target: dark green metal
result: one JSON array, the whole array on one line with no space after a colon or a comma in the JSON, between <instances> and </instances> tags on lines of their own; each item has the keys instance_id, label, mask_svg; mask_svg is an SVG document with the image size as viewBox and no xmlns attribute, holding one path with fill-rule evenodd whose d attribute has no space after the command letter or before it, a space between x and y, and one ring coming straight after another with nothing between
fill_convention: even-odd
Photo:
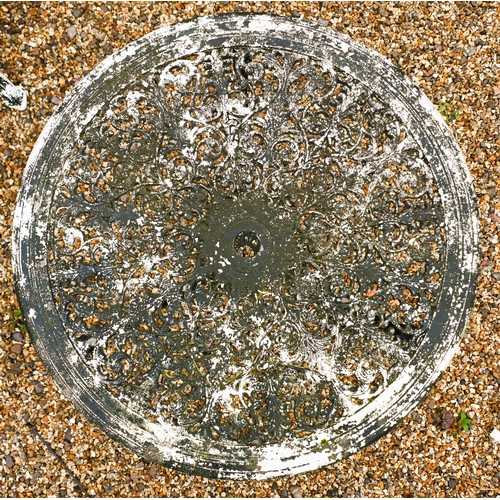
<instances>
[{"instance_id":1,"label":"dark green metal","mask_svg":"<svg viewBox=\"0 0 500 500\"><path fill-rule=\"evenodd\" d=\"M384 59L346 37L311 24L272 17L247 15L202 19L155 32L118 53L88 76L59 108L33 152L16 211L14 261L19 294L31 336L41 356L72 401L109 434L150 459L196 473L226 477L266 477L316 468L353 452L383 434L415 407L446 365L462 331L475 280L477 227L467 170L448 129L422 93Z\"/></svg>"}]
</instances>

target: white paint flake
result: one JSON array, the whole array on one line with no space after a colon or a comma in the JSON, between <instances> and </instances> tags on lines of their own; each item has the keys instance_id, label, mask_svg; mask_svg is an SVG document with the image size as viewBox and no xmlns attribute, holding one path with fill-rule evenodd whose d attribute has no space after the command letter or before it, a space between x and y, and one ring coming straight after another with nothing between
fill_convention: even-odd
<instances>
[{"instance_id":1,"label":"white paint flake","mask_svg":"<svg viewBox=\"0 0 500 500\"><path fill-rule=\"evenodd\" d=\"M500 442L500 430L494 428L492 432L491 431L490 436L494 441L499 442Z\"/></svg>"}]
</instances>

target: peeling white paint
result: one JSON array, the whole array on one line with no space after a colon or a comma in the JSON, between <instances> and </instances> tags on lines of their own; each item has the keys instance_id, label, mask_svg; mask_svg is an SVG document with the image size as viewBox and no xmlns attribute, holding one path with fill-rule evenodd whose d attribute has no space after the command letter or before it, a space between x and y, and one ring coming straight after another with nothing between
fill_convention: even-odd
<instances>
[{"instance_id":1,"label":"peeling white paint","mask_svg":"<svg viewBox=\"0 0 500 500\"><path fill-rule=\"evenodd\" d=\"M199 473L215 473L208 462L219 461L226 468L218 472L221 476L235 478L264 478L310 470L327 464L359 449L374 435L369 430L373 422L381 422L378 431L388 430L415 406L450 361L456 349L465 318L463 308L470 295L469 291L477 265L477 218L469 214L471 235L464 236L456 210L456 192L462 193L464 206L472 210L473 203L468 172L450 133L432 103L408 82L395 73L386 60L344 36L322 28L318 32L331 35L331 41L315 44L316 27L305 22L262 16L229 16L220 21L215 18L203 18L176 26L163 28L128 46L102 63L82 81L50 120L32 152L15 214L13 249L16 278L21 288L34 281L34 273L23 260L23 251L30 250L35 237L44 246L48 239L48 225L36 221L39 214L49 217L50 203L29 191L30 183L40 184L53 173L44 161L50 155L45 146L53 134L62 134L62 123L68 123L75 137L100 115L106 105L96 102L83 109L79 109L80 94L88 93L99 78L112 87L114 71L125 71L130 60L149 57L158 64L198 51L205 41L227 36L224 46L230 47L245 40L251 47L270 43L266 35L283 38L292 49L316 59L320 51L329 68L339 67L355 79L362 79L368 70L376 74L376 90L412 133L408 142L426 140L422 154L432 165L434 178L447 180L448 184L438 189L444 212L447 255L455 257L464 281L459 283L452 277L446 281L441 300L452 312L442 334L442 344L433 348L426 339L419 348L429 353L425 365L417 364L415 356L383 392L370 394L374 399L359 409L338 379L339 367L334 355L310 348L296 354L283 348L279 355L282 364L306 359L312 368L304 377L305 382L331 381L345 410L344 418L303 438L288 437L278 444L250 446L223 439L210 441L188 433L182 426L163 420L160 425L147 420L140 410L131 409L133 401L140 406L141 399L121 395L116 402L121 414L108 415L108 432L138 450L145 443L153 443L156 460L186 466ZM68 381L56 373L59 382L78 406L84 393L90 398L107 387L105 377L99 374L101 366L96 358L88 362L72 341L64 337L66 360L81 370L75 381ZM239 415L231 400L236 396L248 407L243 397L254 385L246 371L239 382L221 387L211 387L210 404L221 403L233 417ZM144 255L138 261L144 268L143 274L134 278L132 270L127 278L115 283L116 294L124 296L144 287L151 272L163 262L161 258ZM274 347L265 315L249 314L246 320L254 325L255 346L264 353ZM89 253L94 248L80 227L65 227L62 239L66 247L73 247L79 239ZM133 118L139 119L140 115L136 105L153 87L143 80L140 91L132 90L126 94L127 108ZM226 321L219 331L240 350L245 346L238 328ZM214 255L219 255L217 273L223 275L235 266L224 254L223 245L216 241ZM210 360L214 384L219 373L233 374L225 359L214 357ZM249 107L226 100L222 109L243 118L249 114ZM102 252L102 259L111 259L122 243L112 237ZM54 367L57 362L46 353L44 341L35 335L35 343L43 360ZM98 352L106 348L106 339L90 339L80 345ZM26 298L29 302L38 301L36 310L44 310L43 300L50 301L44 289ZM304 281L304 287L313 287L315 282L324 280L324 274L315 270ZM123 324L110 326L117 338L125 338L130 332ZM369 380L371 367L360 365L356 372L360 380ZM53 343L57 333L64 330L60 328L41 327ZM369 56L373 62L372 68L360 67L359 54ZM62 163L69 157L72 144L57 150ZM150 218L138 216L133 223L139 227L151 224ZM35 308L29 308L28 326L34 333ZM178 76L177 84L187 85L193 73ZM172 193L175 185L174 178L166 177L163 184ZM168 38L169 44L160 58L151 48L162 47ZM64 321L52 310L47 312L54 324ZM273 369L273 363L267 359L259 368L265 372ZM167 281L178 277L171 268L163 272ZM238 144L229 142L227 154L235 156ZM189 317L185 322L194 328L195 320L192 312L182 314ZM121 268L126 271L137 267L125 259ZM341 334L338 328L331 333L337 336L336 348L340 348ZM407 93L399 96L394 89L395 82ZM351 317L344 323L347 328L358 324ZM242 370L250 370L252 360L245 360ZM306 301L308 291L303 289L298 298ZM185 134L193 140L197 137L193 129ZM183 155L189 157L192 151L184 147ZM184 126L191 121L190 115L186 112ZM167 76L163 71L160 82L167 83ZM164 368L172 368L174 364L171 358ZM47 262L43 254L37 256L41 263ZM136 345L129 355L132 359L138 349ZM287 219L281 212L278 217L285 224ZM211 266L216 261L209 255L207 261ZM357 294L350 293L350 301L355 300ZM382 160L388 162L390 151ZM417 312L425 311L420 303ZM131 422L142 421L142 427ZM236 307L230 299L229 307ZM347 227L346 234L354 233ZM162 233L155 229L159 239ZM394 273L400 279L402 272ZM282 321L290 321L290 315ZM417 245L416 237L411 243Z\"/></svg>"}]
</instances>

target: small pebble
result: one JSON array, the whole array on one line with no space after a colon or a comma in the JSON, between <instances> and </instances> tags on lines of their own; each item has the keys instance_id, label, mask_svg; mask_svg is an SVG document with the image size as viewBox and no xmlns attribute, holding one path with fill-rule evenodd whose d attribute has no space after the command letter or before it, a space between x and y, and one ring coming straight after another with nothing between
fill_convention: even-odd
<instances>
[{"instance_id":1,"label":"small pebble","mask_svg":"<svg viewBox=\"0 0 500 500\"><path fill-rule=\"evenodd\" d=\"M15 462L13 458L9 455L6 455L5 458L6 465L8 468L12 468L14 466Z\"/></svg>"},{"instance_id":2,"label":"small pebble","mask_svg":"<svg viewBox=\"0 0 500 500\"><path fill-rule=\"evenodd\" d=\"M17 343L12 345L11 344L10 351L13 353L18 355L22 353L23 346L22 345L22 344Z\"/></svg>"},{"instance_id":3,"label":"small pebble","mask_svg":"<svg viewBox=\"0 0 500 500\"><path fill-rule=\"evenodd\" d=\"M154 479L156 476L158 471L158 467L154 464L148 469L148 475L152 478Z\"/></svg>"},{"instance_id":4,"label":"small pebble","mask_svg":"<svg viewBox=\"0 0 500 500\"><path fill-rule=\"evenodd\" d=\"M14 332L12 336L12 337L14 341L23 343L25 339L24 338L23 334L19 332Z\"/></svg>"},{"instance_id":5,"label":"small pebble","mask_svg":"<svg viewBox=\"0 0 500 500\"><path fill-rule=\"evenodd\" d=\"M64 440L67 442L71 442L72 440L72 432L71 428L67 428L64 435Z\"/></svg>"},{"instance_id":6,"label":"small pebble","mask_svg":"<svg viewBox=\"0 0 500 500\"><path fill-rule=\"evenodd\" d=\"M69 38L72 39L76 36L77 32L76 26L72 25L66 31L68 35Z\"/></svg>"},{"instance_id":7,"label":"small pebble","mask_svg":"<svg viewBox=\"0 0 500 500\"><path fill-rule=\"evenodd\" d=\"M454 419L454 417L453 413L449 411L446 411L443 413L441 427L444 430L449 429L453 423Z\"/></svg>"},{"instance_id":8,"label":"small pebble","mask_svg":"<svg viewBox=\"0 0 500 500\"><path fill-rule=\"evenodd\" d=\"M34 387L34 390L37 395L40 395L44 393L45 387L40 383L36 383Z\"/></svg>"},{"instance_id":9,"label":"small pebble","mask_svg":"<svg viewBox=\"0 0 500 500\"><path fill-rule=\"evenodd\" d=\"M293 498L302 498L303 496L303 491L301 487L296 485L291 485L293 486L290 486L289 490Z\"/></svg>"},{"instance_id":10,"label":"small pebble","mask_svg":"<svg viewBox=\"0 0 500 500\"><path fill-rule=\"evenodd\" d=\"M32 475L30 479L30 484L34 484L37 483L38 479L41 477L41 473L39 471L35 471Z\"/></svg>"}]
</instances>

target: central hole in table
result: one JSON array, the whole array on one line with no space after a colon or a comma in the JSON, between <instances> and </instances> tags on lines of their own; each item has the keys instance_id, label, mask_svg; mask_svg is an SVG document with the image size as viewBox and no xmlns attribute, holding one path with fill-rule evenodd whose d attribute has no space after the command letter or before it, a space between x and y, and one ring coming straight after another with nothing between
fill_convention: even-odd
<instances>
[{"instance_id":1,"label":"central hole in table","mask_svg":"<svg viewBox=\"0 0 500 500\"><path fill-rule=\"evenodd\" d=\"M251 231L242 231L234 238L234 248L237 254L245 258L252 258L256 256L261 249L262 245L259 236L255 232Z\"/></svg>"}]
</instances>

